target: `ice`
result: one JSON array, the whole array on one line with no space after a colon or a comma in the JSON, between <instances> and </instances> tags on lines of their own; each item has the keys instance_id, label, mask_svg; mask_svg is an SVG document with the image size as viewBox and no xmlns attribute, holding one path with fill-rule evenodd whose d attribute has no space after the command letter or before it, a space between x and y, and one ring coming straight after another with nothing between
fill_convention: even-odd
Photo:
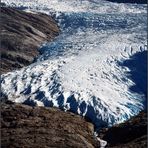
<instances>
[{"instance_id":1,"label":"ice","mask_svg":"<svg viewBox=\"0 0 148 148\"><path fill-rule=\"evenodd\" d=\"M13 3L18 7L24 7L25 11L38 11L53 15L59 24L62 32L53 42L44 44L39 50L43 53L38 58L36 62L25 68L2 75L2 92L11 100L15 102L41 106L53 106L79 114L88 118L98 127L110 126L114 124L122 122L137 114L146 107L144 102L146 98L144 92L140 93L129 89L135 85L136 85L136 81L130 77L132 69L125 64L128 60L138 53L142 53L147 51L146 46L147 43L146 38L146 19L147 15L146 10L146 5L126 4L118 4L105 1L92 1L88 0L82 1L73 0L69 1L65 0L60 1L56 0L21 1L13 0ZM7 4L12 5L12 0L5 0ZM140 81L146 81L144 76Z\"/></svg>"}]
</instances>

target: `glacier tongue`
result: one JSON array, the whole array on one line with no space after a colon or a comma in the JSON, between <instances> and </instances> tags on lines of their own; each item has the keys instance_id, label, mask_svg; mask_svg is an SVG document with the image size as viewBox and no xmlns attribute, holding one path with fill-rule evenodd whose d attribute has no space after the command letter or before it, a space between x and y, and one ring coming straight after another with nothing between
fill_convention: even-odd
<instances>
[{"instance_id":1,"label":"glacier tongue","mask_svg":"<svg viewBox=\"0 0 148 148\"><path fill-rule=\"evenodd\" d=\"M144 100L146 99L144 95L132 91L129 88L136 83L129 77L126 75L132 70L125 66L121 66L118 62L123 62L129 59L136 53L146 51L146 12L145 5L133 5L119 4L115 4L108 2L84 1L82 6L80 1L60 1L54 0L49 2L48 0L43 1L39 0L36 7L33 7L36 5L35 1L20 1L15 0L14 2L16 6L26 6L30 9L36 11L38 10L42 12L53 14L56 18L62 30L62 34L51 43L44 44L41 48L42 55L38 57L37 62L32 64L29 66L17 71L15 71L2 75L2 92L7 95L9 99L15 102L43 106L54 106L77 113L90 119L97 127L104 126L109 126L123 121L128 119L132 116L136 114L141 110L145 108ZM11 0L5 0L11 6ZM35 10L37 6L39 9ZM86 8L91 11L88 12ZM103 11L102 7L105 8Z\"/></svg>"}]
</instances>

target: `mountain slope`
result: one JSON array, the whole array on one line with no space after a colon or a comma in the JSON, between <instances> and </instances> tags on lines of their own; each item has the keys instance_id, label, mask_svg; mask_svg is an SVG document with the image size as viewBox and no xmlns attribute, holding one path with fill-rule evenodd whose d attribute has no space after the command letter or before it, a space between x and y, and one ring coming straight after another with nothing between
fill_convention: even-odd
<instances>
[{"instance_id":1,"label":"mountain slope","mask_svg":"<svg viewBox=\"0 0 148 148\"><path fill-rule=\"evenodd\" d=\"M137 114L142 110L146 108L146 94L137 90L142 90L133 77L134 69L138 68L123 64L130 60L138 53L146 53L147 48L146 45L147 44L146 40L147 36L146 31L147 28L146 23L146 5L128 4L120 4L110 3L106 1L83 1L83 2L75 0L69 1L66 0L62 1L52 0L54 1L40 0L36 3L36 1L19 1L15 0L15 5L11 0L7 0L8 4L21 8L23 7L26 11L41 12L53 15L58 22L62 32L52 43L44 44L40 50L42 54L38 57L37 62L18 71L11 72L4 75L2 75L2 91L11 101L33 105L45 106L49 107L52 106L71 111L75 113L89 118L96 127L99 128L106 126L111 126L114 124L122 122ZM146 81L144 76L141 81ZM131 89L136 87L136 90Z\"/></svg>"},{"instance_id":2,"label":"mountain slope","mask_svg":"<svg viewBox=\"0 0 148 148\"><path fill-rule=\"evenodd\" d=\"M35 107L31 107L24 105L18 104L14 104L10 102L6 103L2 103L1 106L1 144L2 148L9 148L7 147L16 148L16 147L23 148L44 148L48 147L63 148L95 148L99 147L99 143L95 138L93 134L94 131L93 126L91 123L85 121L84 119L77 115L73 114L69 112L64 112L55 108Z\"/></svg>"},{"instance_id":3,"label":"mountain slope","mask_svg":"<svg viewBox=\"0 0 148 148\"><path fill-rule=\"evenodd\" d=\"M13 8L1 7L1 16L0 14L1 20L1 35L0 33L1 39L1 72L4 73L26 66L32 63L33 61L39 54L38 48L46 41L51 41L54 37L58 35L59 31L59 29L57 25L53 19L51 17L44 14L38 13L39 14L27 13Z\"/></svg>"}]
</instances>

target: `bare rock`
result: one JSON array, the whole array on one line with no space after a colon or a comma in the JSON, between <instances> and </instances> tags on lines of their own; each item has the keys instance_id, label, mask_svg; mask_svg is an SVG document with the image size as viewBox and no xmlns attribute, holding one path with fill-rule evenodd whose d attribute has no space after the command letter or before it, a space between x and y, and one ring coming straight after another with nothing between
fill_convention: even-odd
<instances>
[{"instance_id":1,"label":"bare rock","mask_svg":"<svg viewBox=\"0 0 148 148\"><path fill-rule=\"evenodd\" d=\"M1 25L1 32L0 36L1 40L1 49L0 47L1 53L1 72L4 73L26 66L33 62L34 58L38 56L39 52L38 49L41 45L43 43L46 41L50 41L54 39L59 33L59 28L54 20L49 16L45 14L39 13L35 14L31 13L29 13L19 10L13 8L1 7L1 13L0 17Z\"/></svg>"},{"instance_id":2,"label":"bare rock","mask_svg":"<svg viewBox=\"0 0 148 148\"><path fill-rule=\"evenodd\" d=\"M65 112L55 108L36 107L32 107L25 105L18 104L12 103L2 103L1 108L1 133L2 137L1 140L2 148L52 148L95 148L99 147L99 143L96 140L93 134L94 134L94 129L93 125L85 120L81 117L72 113L68 112Z\"/></svg>"}]
</instances>

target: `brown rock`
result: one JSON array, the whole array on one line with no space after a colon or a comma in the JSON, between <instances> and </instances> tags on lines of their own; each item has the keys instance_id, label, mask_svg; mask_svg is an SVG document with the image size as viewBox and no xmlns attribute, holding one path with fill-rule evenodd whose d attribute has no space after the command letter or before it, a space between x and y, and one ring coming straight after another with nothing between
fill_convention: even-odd
<instances>
[{"instance_id":1,"label":"brown rock","mask_svg":"<svg viewBox=\"0 0 148 148\"><path fill-rule=\"evenodd\" d=\"M1 110L1 132L2 138L1 140L2 144L2 148L47 148L45 147L52 148L95 148L99 147L99 143L96 140L93 134L93 125L90 123L86 121L81 117L72 113L68 112L65 112L55 108L35 107L31 107L26 105L6 103L2 103Z\"/></svg>"},{"instance_id":2,"label":"brown rock","mask_svg":"<svg viewBox=\"0 0 148 148\"><path fill-rule=\"evenodd\" d=\"M133 117L129 120L125 122L114 126L110 128L102 129L99 133L99 135L100 137L108 142L108 148L112 147L115 148L146 148L147 146L147 113L143 111L136 115L138 116Z\"/></svg>"}]
</instances>

